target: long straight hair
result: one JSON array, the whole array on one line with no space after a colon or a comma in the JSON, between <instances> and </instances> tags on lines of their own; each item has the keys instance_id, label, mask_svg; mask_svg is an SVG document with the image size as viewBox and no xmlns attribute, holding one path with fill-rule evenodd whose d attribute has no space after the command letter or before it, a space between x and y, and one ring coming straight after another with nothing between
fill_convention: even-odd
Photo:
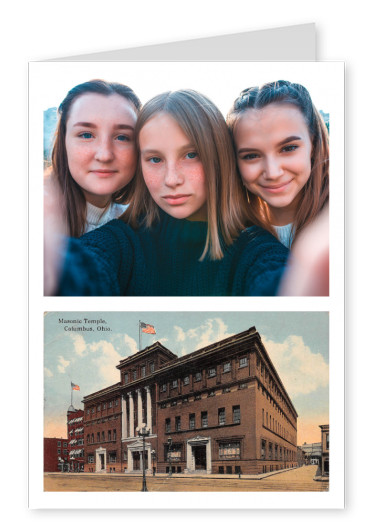
<instances>
[{"instance_id":1,"label":"long straight hair","mask_svg":"<svg viewBox=\"0 0 376 531\"><path fill-rule=\"evenodd\" d=\"M55 139L51 155L52 163L52 176L58 183L63 199L63 207L68 231L70 236L77 237L81 236L85 232L87 210L85 197L81 188L73 178L69 170L65 138L66 136L66 126L72 104L81 96L88 93L99 94L109 96L113 94L118 94L133 104L136 111L140 109L141 103L135 93L127 86L119 83L109 82L99 79L95 79L90 81L80 84L72 88L60 105L58 109L59 118L55 135ZM127 201L130 187L129 184L120 190L115 192L112 196L112 201L118 203L123 203Z\"/></svg>"},{"instance_id":2,"label":"long straight hair","mask_svg":"<svg viewBox=\"0 0 376 531\"><path fill-rule=\"evenodd\" d=\"M275 82L271 82L258 87L253 87L243 90L235 101L227 116L227 124L232 135L235 151L234 133L239 117L250 109L262 109L270 104L286 104L293 105L300 110L307 126L312 144L311 161L311 173L301 192L301 200L295 215L292 234L296 237L306 225L313 221L328 202L329 198L329 142L327 128L320 114L313 104L308 90L299 84L281 80ZM245 193L253 213L257 218L257 224L276 235L272 225L269 207L265 201L244 188Z\"/></svg>"},{"instance_id":3,"label":"long straight hair","mask_svg":"<svg viewBox=\"0 0 376 531\"><path fill-rule=\"evenodd\" d=\"M247 208L237 173L231 138L223 116L215 105L205 96L193 90L189 89L163 93L153 98L142 107L135 129L136 144L139 151L139 135L145 124L153 117L160 113L166 113L174 119L195 148L202 163L206 181L208 226L206 241L201 260L208 254L211 259L221 259L223 255L223 245L230 245L245 226L248 215ZM135 228L141 224L149 227L159 220L159 208L153 200L143 179L140 157L139 155L136 176L132 184L132 200L127 210L121 217Z\"/></svg>"}]
</instances>

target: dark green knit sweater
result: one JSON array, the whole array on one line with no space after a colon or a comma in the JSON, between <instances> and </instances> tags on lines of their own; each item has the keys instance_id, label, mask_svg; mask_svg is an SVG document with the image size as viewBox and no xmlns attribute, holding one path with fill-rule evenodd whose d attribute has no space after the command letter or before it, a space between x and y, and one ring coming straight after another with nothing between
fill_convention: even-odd
<instances>
[{"instance_id":1,"label":"dark green knit sweater","mask_svg":"<svg viewBox=\"0 0 376 531\"><path fill-rule=\"evenodd\" d=\"M207 223L175 219L162 212L160 222L151 228L141 228L136 231L121 220L114 220L98 229L88 233L78 239L70 239L58 295L81 296L99 295L106 296L211 296L234 295L266 296L275 295L287 260L288 250L269 233L258 227L251 227L243 231L235 242L225 249L225 257L221 260L211 260L208 256L201 263L199 259L203 251L206 237Z\"/></svg>"}]
</instances>

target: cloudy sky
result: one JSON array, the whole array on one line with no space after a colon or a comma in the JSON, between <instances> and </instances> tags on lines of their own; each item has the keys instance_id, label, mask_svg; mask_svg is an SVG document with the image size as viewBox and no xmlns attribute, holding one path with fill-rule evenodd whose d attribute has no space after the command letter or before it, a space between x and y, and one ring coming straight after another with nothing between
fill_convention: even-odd
<instances>
[{"instance_id":1,"label":"cloudy sky","mask_svg":"<svg viewBox=\"0 0 376 531\"><path fill-rule=\"evenodd\" d=\"M141 334L142 349L158 340L179 357L205 346L255 326L298 412L298 444L320 441L319 424L329 423L329 354L328 350L329 330L328 314L324 312L46 312L45 317L44 392L45 421L44 436L49 437L66 437L66 413L71 401L71 381L80 386L80 391L73 391L73 405L77 408L83 407L81 401L84 396L119 381L119 371L115 368L120 360L139 351L139 337L138 324L139 320L155 326L156 335ZM94 331L67 331L59 320L104 320L101 326L109 330L97 331L97 324L86 324L67 325L75 327L84 325L88 328L92 327Z\"/></svg>"}]
</instances>

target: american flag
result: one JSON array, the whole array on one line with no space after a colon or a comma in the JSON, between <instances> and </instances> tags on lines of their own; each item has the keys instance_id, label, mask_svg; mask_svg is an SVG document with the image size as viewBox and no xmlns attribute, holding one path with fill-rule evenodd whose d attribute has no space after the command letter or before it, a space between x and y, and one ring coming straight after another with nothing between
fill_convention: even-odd
<instances>
[{"instance_id":1,"label":"american flag","mask_svg":"<svg viewBox=\"0 0 376 531\"><path fill-rule=\"evenodd\" d=\"M140 321L140 326L143 333L152 334L156 334L156 332L154 326L152 325L141 322Z\"/></svg>"},{"instance_id":2,"label":"american flag","mask_svg":"<svg viewBox=\"0 0 376 531\"><path fill-rule=\"evenodd\" d=\"M80 389L79 385L75 384L72 382L71 381L71 386L72 390L76 390L79 391Z\"/></svg>"}]
</instances>

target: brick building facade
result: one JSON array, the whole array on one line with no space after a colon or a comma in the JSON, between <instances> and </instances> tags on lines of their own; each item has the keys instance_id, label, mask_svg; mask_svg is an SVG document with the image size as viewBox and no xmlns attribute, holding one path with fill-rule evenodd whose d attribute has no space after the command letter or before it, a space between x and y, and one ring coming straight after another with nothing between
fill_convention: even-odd
<instances>
[{"instance_id":1,"label":"brick building facade","mask_svg":"<svg viewBox=\"0 0 376 531\"><path fill-rule=\"evenodd\" d=\"M184 356L178 357L158 342L123 360L117 366L120 372L120 381L114 385L84 397L85 472L132 472L142 470L144 458L146 470L150 473L155 463L157 473L166 473L171 465L173 473L233 473L254 474L294 467L297 463L297 413L256 330L253 326L248 330ZM143 452L142 438L138 436L137 428L144 424L150 432L145 441L145 456Z\"/></svg>"},{"instance_id":2,"label":"brick building facade","mask_svg":"<svg viewBox=\"0 0 376 531\"><path fill-rule=\"evenodd\" d=\"M84 470L84 411L81 409L77 410L72 405L68 408L67 415L67 429L69 453L69 470L75 472L80 472Z\"/></svg>"},{"instance_id":3,"label":"brick building facade","mask_svg":"<svg viewBox=\"0 0 376 531\"><path fill-rule=\"evenodd\" d=\"M324 425L320 425L321 431L321 435L322 455L321 463L322 475L325 476L329 476L329 426L330 425L326 424Z\"/></svg>"},{"instance_id":4,"label":"brick building facade","mask_svg":"<svg viewBox=\"0 0 376 531\"><path fill-rule=\"evenodd\" d=\"M67 470L69 466L68 463L68 439L64 438L48 438L44 437L44 472L56 472L63 471L65 465L65 470Z\"/></svg>"}]
</instances>

